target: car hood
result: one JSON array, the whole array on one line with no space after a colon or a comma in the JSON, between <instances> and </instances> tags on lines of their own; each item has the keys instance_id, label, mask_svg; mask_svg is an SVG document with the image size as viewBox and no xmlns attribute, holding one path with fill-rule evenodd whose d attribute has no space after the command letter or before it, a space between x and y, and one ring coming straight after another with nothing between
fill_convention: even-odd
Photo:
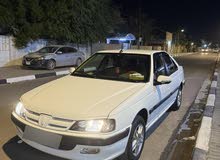
<instances>
[{"instance_id":1,"label":"car hood","mask_svg":"<svg viewBox=\"0 0 220 160\"><path fill-rule=\"evenodd\" d=\"M53 81L28 92L21 97L21 101L25 104L26 109L30 110L34 112L48 114L57 117L78 120L82 119L99 118L106 118L110 113L113 110L128 98L134 94L142 88L146 84L142 83L135 83L105 80L96 79L79 77L71 76L67 76L60 79Z\"/></svg>"},{"instance_id":2,"label":"car hood","mask_svg":"<svg viewBox=\"0 0 220 160\"><path fill-rule=\"evenodd\" d=\"M30 53L25 56L25 57L36 58L44 56L47 56L52 54L54 53L45 53L33 52L35 53Z\"/></svg>"}]
</instances>

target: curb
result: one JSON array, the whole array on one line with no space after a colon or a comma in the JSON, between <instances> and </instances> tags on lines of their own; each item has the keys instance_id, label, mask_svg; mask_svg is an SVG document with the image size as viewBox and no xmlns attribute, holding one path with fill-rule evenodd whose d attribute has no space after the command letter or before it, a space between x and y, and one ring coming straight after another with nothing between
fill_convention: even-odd
<instances>
[{"instance_id":1,"label":"curb","mask_svg":"<svg viewBox=\"0 0 220 160\"><path fill-rule=\"evenodd\" d=\"M19 82L30 80L33 80L41 78L56 76L66 75L69 74L69 70L65 70L63 71L51 72L39 74L32 75L22 76L10 78L4 79L0 79L0 85L3 84L9 84Z\"/></svg>"},{"instance_id":2,"label":"curb","mask_svg":"<svg viewBox=\"0 0 220 160\"><path fill-rule=\"evenodd\" d=\"M206 160L207 158L207 154L209 150L209 143L211 135L212 121L213 114L215 106L216 92L217 88L218 76L218 71L216 67L218 63L219 59L219 57L218 56L216 63L215 70L212 81L211 86L209 92L208 98L207 100L205 109L203 115L202 121L198 134L192 160Z\"/></svg>"}]
</instances>

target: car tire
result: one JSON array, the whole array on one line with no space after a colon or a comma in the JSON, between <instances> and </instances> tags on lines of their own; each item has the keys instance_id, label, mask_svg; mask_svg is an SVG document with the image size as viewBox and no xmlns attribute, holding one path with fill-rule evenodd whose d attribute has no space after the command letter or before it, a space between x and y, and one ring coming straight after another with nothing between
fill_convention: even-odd
<instances>
[{"instance_id":1,"label":"car tire","mask_svg":"<svg viewBox=\"0 0 220 160\"><path fill-rule=\"evenodd\" d=\"M132 124L132 126L128 142L126 149L124 154L117 159L121 160L137 160L139 159L142 152L144 146L145 136L145 123L144 119L141 116L137 115Z\"/></svg>"},{"instance_id":2,"label":"car tire","mask_svg":"<svg viewBox=\"0 0 220 160\"><path fill-rule=\"evenodd\" d=\"M171 107L170 109L173 111L175 111L179 110L180 107L182 103L182 87L179 87L177 95L175 101Z\"/></svg>"},{"instance_id":3,"label":"car tire","mask_svg":"<svg viewBox=\"0 0 220 160\"><path fill-rule=\"evenodd\" d=\"M46 65L46 68L49 70L53 70L56 66L56 64L54 60L49 60Z\"/></svg>"},{"instance_id":4,"label":"car tire","mask_svg":"<svg viewBox=\"0 0 220 160\"><path fill-rule=\"evenodd\" d=\"M82 62L81 58L78 58L76 62L76 66L78 67Z\"/></svg>"}]
</instances>

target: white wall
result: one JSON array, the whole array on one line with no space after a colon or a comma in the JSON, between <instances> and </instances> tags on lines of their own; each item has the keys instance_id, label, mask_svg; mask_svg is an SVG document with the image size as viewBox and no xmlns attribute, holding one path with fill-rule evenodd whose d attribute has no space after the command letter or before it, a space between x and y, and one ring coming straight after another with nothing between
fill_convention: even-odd
<instances>
[{"instance_id":1,"label":"white wall","mask_svg":"<svg viewBox=\"0 0 220 160\"><path fill-rule=\"evenodd\" d=\"M14 45L13 37L9 36L6 36L0 35L0 67L6 66L7 65L12 61L14 61L22 57L28 53L31 52L35 51L41 48L47 44L48 43L44 40L39 40L28 43L26 48L21 49L17 49Z\"/></svg>"}]
</instances>

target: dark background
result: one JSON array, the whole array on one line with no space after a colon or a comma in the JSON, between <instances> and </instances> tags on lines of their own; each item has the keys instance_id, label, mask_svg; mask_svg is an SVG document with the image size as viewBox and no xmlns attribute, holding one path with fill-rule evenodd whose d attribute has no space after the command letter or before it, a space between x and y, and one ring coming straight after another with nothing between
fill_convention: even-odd
<instances>
[{"instance_id":1,"label":"dark background","mask_svg":"<svg viewBox=\"0 0 220 160\"><path fill-rule=\"evenodd\" d=\"M157 25L163 29L172 32L174 32L183 28L185 29L185 32L192 36L194 40L204 39L209 41L218 42L220 41L220 1L208 0L167 0L154 0L149 1L145 0L114 0L115 2L122 12L123 16L137 12L139 7L143 13L145 13L155 20Z\"/></svg>"}]
</instances>

